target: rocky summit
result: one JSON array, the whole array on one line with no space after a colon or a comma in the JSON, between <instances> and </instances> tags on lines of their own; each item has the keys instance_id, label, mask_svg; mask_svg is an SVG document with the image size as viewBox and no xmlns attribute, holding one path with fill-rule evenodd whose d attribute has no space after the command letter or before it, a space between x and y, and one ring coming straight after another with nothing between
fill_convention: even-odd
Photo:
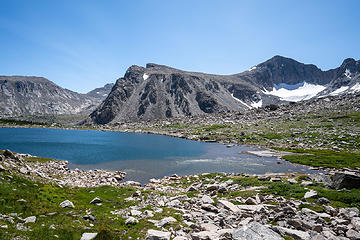
<instances>
[{"instance_id":1,"label":"rocky summit","mask_svg":"<svg viewBox=\"0 0 360 240\"><path fill-rule=\"evenodd\" d=\"M334 96L346 93L354 93L360 90L360 62L353 59L346 59L339 68L323 71L314 65L300 63L292 59L279 56L275 56L267 61L257 65L242 73L231 75L216 75L184 71L161 65L150 63L145 67L131 66L126 72L123 78L117 80L109 95L100 105L83 123L88 124L102 124L140 120L153 120L151 119L191 116L202 114L225 112L229 110L236 111L283 103L294 102L328 96Z\"/></svg>"},{"instance_id":2,"label":"rocky summit","mask_svg":"<svg viewBox=\"0 0 360 240\"><path fill-rule=\"evenodd\" d=\"M61 87L47 79L42 77L14 76L0 76L0 117L11 117L25 115L54 115L69 114L88 113L94 109L107 95L111 91L112 84L106 85L102 88L95 89L87 94L80 94Z\"/></svg>"}]
</instances>

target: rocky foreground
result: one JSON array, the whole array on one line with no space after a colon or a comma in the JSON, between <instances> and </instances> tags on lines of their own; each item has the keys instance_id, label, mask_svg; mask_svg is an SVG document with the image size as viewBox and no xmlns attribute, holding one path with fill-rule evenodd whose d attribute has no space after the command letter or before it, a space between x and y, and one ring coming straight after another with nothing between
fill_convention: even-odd
<instances>
[{"instance_id":1,"label":"rocky foreground","mask_svg":"<svg viewBox=\"0 0 360 240\"><path fill-rule=\"evenodd\" d=\"M34 179L39 176L42 180L55 182L60 185L67 185L75 187L96 187L105 185L116 186L121 186L119 182L125 177L126 173L124 172L114 172L102 170L96 170L82 171L78 169L72 170L68 169L68 162L34 157L28 154L16 154L6 149L0 157L0 170L19 173ZM36 159L33 161L30 159Z\"/></svg>"},{"instance_id":2,"label":"rocky foreground","mask_svg":"<svg viewBox=\"0 0 360 240\"><path fill-rule=\"evenodd\" d=\"M360 169L352 169L307 175L297 174L273 174L259 176L240 174L204 174L180 177L175 174L161 179L152 179L144 187L135 182L121 182L125 174L102 171L83 171L67 169L65 162L55 161L42 161L28 156L5 151L0 156L0 179L2 188L9 185L8 191L13 192L17 196L12 198L6 193L1 196L0 235L3 239L74 239L74 233L71 238L62 236L69 231L81 234L81 239L113 239L184 240L188 239L199 240L262 239L268 240L287 239L352 239L360 239ZM21 185L37 188L40 194L29 192L23 196L10 184L23 178L32 180ZM33 211L31 194L35 194L36 198L41 198L41 204L50 204ZM16 212L18 205L27 206L24 210ZM39 238L42 231L46 231L47 237ZM68 217L64 223L63 217ZM114 186L109 188L104 185Z\"/></svg>"}]
</instances>

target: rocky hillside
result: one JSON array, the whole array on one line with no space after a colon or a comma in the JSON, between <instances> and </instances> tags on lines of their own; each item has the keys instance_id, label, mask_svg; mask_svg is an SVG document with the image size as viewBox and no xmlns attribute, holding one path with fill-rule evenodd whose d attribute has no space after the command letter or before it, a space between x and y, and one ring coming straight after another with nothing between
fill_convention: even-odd
<instances>
[{"instance_id":1,"label":"rocky hillside","mask_svg":"<svg viewBox=\"0 0 360 240\"><path fill-rule=\"evenodd\" d=\"M84 122L88 124L101 124L141 120L149 120L159 118L164 118L199 115L199 114L225 112L229 110L243 110L275 104L313 99L329 95L336 95L360 91L360 62L353 59L346 59L339 68L323 71L314 65L300 63L292 59L279 56L275 56L269 60L253 67L242 73L231 75L215 75L183 71L165 66L147 63L146 67L132 66L127 70L124 77L119 79L106 99Z\"/></svg>"},{"instance_id":2,"label":"rocky hillside","mask_svg":"<svg viewBox=\"0 0 360 240\"><path fill-rule=\"evenodd\" d=\"M97 106L106 96L111 89L111 85L106 85L104 88L96 89L96 92L90 92L87 94L81 94L62 88L45 78L39 77L13 76L0 76L0 116L6 116L35 115L48 115L75 114L85 112L89 112ZM98 97L96 93L97 92L101 93Z\"/></svg>"},{"instance_id":3,"label":"rocky hillside","mask_svg":"<svg viewBox=\"0 0 360 240\"><path fill-rule=\"evenodd\" d=\"M275 240L290 239L319 240L332 239L355 240L360 238L360 217L359 213L360 199L360 170L330 170L323 173L301 174L296 173L257 175L207 173L182 177L175 174L159 179L152 179L143 187L138 182L130 181L121 182L125 173L99 170L83 171L76 169L71 171L65 162L31 156L24 154L15 154L9 151L0 151L0 190L3 200L0 206L0 239L135 239L158 240L237 240L250 239Z\"/></svg>"}]
</instances>

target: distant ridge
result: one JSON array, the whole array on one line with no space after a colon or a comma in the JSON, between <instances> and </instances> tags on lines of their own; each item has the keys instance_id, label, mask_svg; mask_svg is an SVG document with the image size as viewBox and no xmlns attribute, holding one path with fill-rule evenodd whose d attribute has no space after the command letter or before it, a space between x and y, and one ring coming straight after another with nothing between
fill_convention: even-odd
<instances>
[{"instance_id":1,"label":"distant ridge","mask_svg":"<svg viewBox=\"0 0 360 240\"><path fill-rule=\"evenodd\" d=\"M102 88L97 89L97 92L101 92L100 96L96 96L92 93L85 94L81 94L62 88L44 77L24 76L0 76L0 117L9 117L28 115L54 115L67 114L90 113L107 95L111 89L111 85L105 85L104 89Z\"/></svg>"}]
</instances>

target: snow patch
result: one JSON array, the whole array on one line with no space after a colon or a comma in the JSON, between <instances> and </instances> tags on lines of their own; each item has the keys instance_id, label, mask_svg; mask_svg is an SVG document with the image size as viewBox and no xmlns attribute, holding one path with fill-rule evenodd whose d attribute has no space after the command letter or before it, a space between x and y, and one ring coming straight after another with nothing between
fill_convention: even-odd
<instances>
[{"instance_id":1,"label":"snow patch","mask_svg":"<svg viewBox=\"0 0 360 240\"><path fill-rule=\"evenodd\" d=\"M248 70L249 72L256 69L258 67L255 66L253 67Z\"/></svg>"},{"instance_id":2,"label":"snow patch","mask_svg":"<svg viewBox=\"0 0 360 240\"><path fill-rule=\"evenodd\" d=\"M339 88L329 94L329 95L334 96L338 95L343 92L349 89L349 86L343 86Z\"/></svg>"},{"instance_id":3,"label":"snow patch","mask_svg":"<svg viewBox=\"0 0 360 240\"><path fill-rule=\"evenodd\" d=\"M96 94L100 94L100 92L96 92Z\"/></svg>"},{"instance_id":4,"label":"snow patch","mask_svg":"<svg viewBox=\"0 0 360 240\"><path fill-rule=\"evenodd\" d=\"M344 74L347 78L351 79L351 73L349 69L346 69Z\"/></svg>"},{"instance_id":5,"label":"snow patch","mask_svg":"<svg viewBox=\"0 0 360 240\"><path fill-rule=\"evenodd\" d=\"M149 75L145 73L143 74L143 78L144 80L148 79Z\"/></svg>"},{"instance_id":6,"label":"snow patch","mask_svg":"<svg viewBox=\"0 0 360 240\"><path fill-rule=\"evenodd\" d=\"M251 103L251 105L253 108L257 108L262 107L262 100L259 100L261 101Z\"/></svg>"},{"instance_id":7,"label":"snow patch","mask_svg":"<svg viewBox=\"0 0 360 240\"><path fill-rule=\"evenodd\" d=\"M234 99L247 107L251 109L252 107L247 104L241 100L235 97L234 98L233 92L231 95L233 99Z\"/></svg>"},{"instance_id":8,"label":"snow patch","mask_svg":"<svg viewBox=\"0 0 360 240\"><path fill-rule=\"evenodd\" d=\"M276 85L274 86L272 91L267 91L266 89L263 93L268 95L272 95L280 97L281 100L288 101L298 102L299 101L311 99L311 98L316 96L319 92L323 91L326 87L321 85L317 85L305 82L302 82L304 83L294 85L282 84Z\"/></svg>"},{"instance_id":9,"label":"snow patch","mask_svg":"<svg viewBox=\"0 0 360 240\"><path fill-rule=\"evenodd\" d=\"M360 84L358 83L357 83L351 87L350 89L353 93L354 92L360 91Z\"/></svg>"}]
</instances>

